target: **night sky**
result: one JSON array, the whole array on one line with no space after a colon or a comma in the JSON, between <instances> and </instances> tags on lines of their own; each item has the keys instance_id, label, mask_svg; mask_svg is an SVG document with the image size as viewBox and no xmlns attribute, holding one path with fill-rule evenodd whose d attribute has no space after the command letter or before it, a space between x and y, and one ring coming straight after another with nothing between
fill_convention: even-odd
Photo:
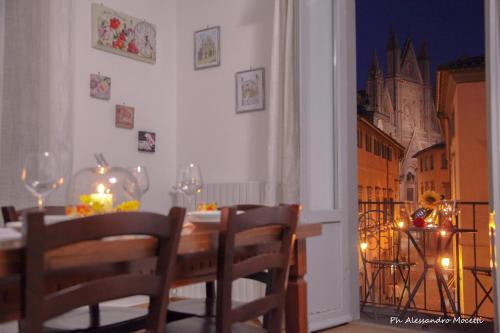
<instances>
[{"instance_id":1,"label":"night sky","mask_svg":"<svg viewBox=\"0 0 500 333\"><path fill-rule=\"evenodd\" d=\"M436 66L443 64L462 56L484 55L484 0L356 0L357 50L357 84L358 90L365 89L365 84L373 50L376 49L379 60L386 74L386 49L390 27L394 28L397 33L401 50L409 33L411 34L417 55L422 41L427 40L431 64L432 81L435 86L435 72Z\"/></svg>"}]
</instances>

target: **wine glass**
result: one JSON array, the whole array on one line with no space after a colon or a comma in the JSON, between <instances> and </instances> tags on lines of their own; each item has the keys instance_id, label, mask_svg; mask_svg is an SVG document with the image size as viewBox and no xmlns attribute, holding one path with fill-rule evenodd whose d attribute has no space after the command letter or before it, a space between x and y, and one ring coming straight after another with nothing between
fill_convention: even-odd
<instances>
[{"instance_id":1,"label":"wine glass","mask_svg":"<svg viewBox=\"0 0 500 333\"><path fill-rule=\"evenodd\" d=\"M177 182L175 189L182 193L186 196L187 202L186 206L188 209L192 206L193 196L200 191L203 185L202 177L200 167L196 164L192 163L188 163L188 164L178 169Z\"/></svg>"},{"instance_id":2,"label":"wine glass","mask_svg":"<svg viewBox=\"0 0 500 333\"><path fill-rule=\"evenodd\" d=\"M147 170L145 166L139 165L138 166L131 168L130 169L131 172L135 177L139 186L140 192L141 190L141 195L143 195L149 190L150 186L149 178Z\"/></svg>"},{"instance_id":3,"label":"wine glass","mask_svg":"<svg viewBox=\"0 0 500 333\"><path fill-rule=\"evenodd\" d=\"M57 160L54 155L49 152L45 152L41 153L28 153L27 155L21 171L21 179L26 187L37 199L39 209L42 209L44 204L44 200L46 196L58 187L63 184L64 180L61 173L60 167Z\"/></svg>"}]
</instances>

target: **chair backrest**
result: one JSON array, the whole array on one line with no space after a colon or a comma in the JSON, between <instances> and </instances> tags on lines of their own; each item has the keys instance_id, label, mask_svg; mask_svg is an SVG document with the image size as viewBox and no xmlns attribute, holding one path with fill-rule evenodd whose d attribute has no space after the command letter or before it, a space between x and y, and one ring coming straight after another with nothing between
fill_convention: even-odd
<instances>
[{"instance_id":1,"label":"chair backrest","mask_svg":"<svg viewBox=\"0 0 500 333\"><path fill-rule=\"evenodd\" d=\"M5 223L14 221L18 221L24 212L40 210L38 207L32 207L18 210L13 206L4 206L0 209L2 209L2 213L3 219ZM47 215L66 215L66 210L65 206L45 206L42 211Z\"/></svg>"},{"instance_id":2,"label":"chair backrest","mask_svg":"<svg viewBox=\"0 0 500 333\"><path fill-rule=\"evenodd\" d=\"M185 209L173 207L168 216L151 213L139 212L115 213L91 216L45 226L43 212L28 212L23 215L23 231L26 243L25 250L25 269L23 282L24 298L24 319L21 326L25 332L35 333L42 332L43 321L79 307L135 295L147 295L151 299L145 327L151 332L164 331L166 311L168 303L168 293L173 275L175 262ZM51 293L46 291L46 282L50 280L51 284L58 283L57 278L67 272L48 267L45 254L49 251L51 256L57 255L58 251L67 250L66 246L92 240L100 242L110 242L101 238L122 235L148 235L157 239L155 253L144 253L143 249L127 249L127 259L133 260L157 258L155 269L148 273L139 273L117 268L117 263L100 264L92 265L88 263L73 263L72 272L78 272L80 280L65 288ZM87 275L92 276L93 269L106 270L106 275L90 281L86 280ZM116 252L124 250L120 247ZM114 250L108 246L110 252Z\"/></svg>"},{"instance_id":3,"label":"chair backrest","mask_svg":"<svg viewBox=\"0 0 500 333\"><path fill-rule=\"evenodd\" d=\"M299 209L298 205L284 206L277 207L263 207L250 210L243 214L238 215L236 207L223 208L221 215L221 228L219 238L219 246L217 280L217 316L216 321L217 333L230 333L234 322L242 322L264 315L268 315L268 330L272 333L281 332L282 315L284 308L286 285L288 277L291 248L293 244L298 219ZM263 297L235 308L231 306L233 281L267 269L272 277L269 292Z\"/></svg>"}]
</instances>

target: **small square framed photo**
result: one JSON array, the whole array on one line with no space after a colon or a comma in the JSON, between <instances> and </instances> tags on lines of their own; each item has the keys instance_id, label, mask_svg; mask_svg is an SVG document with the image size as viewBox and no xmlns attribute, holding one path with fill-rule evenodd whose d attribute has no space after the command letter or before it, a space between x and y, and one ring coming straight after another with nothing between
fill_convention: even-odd
<instances>
[{"instance_id":1,"label":"small square framed photo","mask_svg":"<svg viewBox=\"0 0 500 333\"><path fill-rule=\"evenodd\" d=\"M129 129L133 129L134 127L134 108L129 106L123 105L116 105L115 118L115 127L120 128Z\"/></svg>"},{"instance_id":2,"label":"small square framed photo","mask_svg":"<svg viewBox=\"0 0 500 333\"><path fill-rule=\"evenodd\" d=\"M251 111L264 110L265 108L265 68L259 68L235 73L236 97L236 112L238 113Z\"/></svg>"},{"instance_id":3,"label":"small square framed photo","mask_svg":"<svg viewBox=\"0 0 500 333\"><path fill-rule=\"evenodd\" d=\"M90 74L90 97L103 100L109 100L110 98L111 82L111 78L98 74Z\"/></svg>"},{"instance_id":4,"label":"small square framed photo","mask_svg":"<svg viewBox=\"0 0 500 333\"><path fill-rule=\"evenodd\" d=\"M220 65L220 28L221 27L217 26L193 32L194 34L194 69L198 70L218 66Z\"/></svg>"},{"instance_id":5,"label":"small square framed photo","mask_svg":"<svg viewBox=\"0 0 500 333\"><path fill-rule=\"evenodd\" d=\"M148 152L153 153L155 152L156 142L156 135L154 132L144 131L139 131L138 134L138 150L142 152Z\"/></svg>"}]
</instances>

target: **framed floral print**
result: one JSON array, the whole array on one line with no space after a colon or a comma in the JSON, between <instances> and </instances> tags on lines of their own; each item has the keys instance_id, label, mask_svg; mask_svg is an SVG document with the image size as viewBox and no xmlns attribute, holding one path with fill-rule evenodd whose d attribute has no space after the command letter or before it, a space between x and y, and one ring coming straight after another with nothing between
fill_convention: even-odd
<instances>
[{"instance_id":1,"label":"framed floral print","mask_svg":"<svg viewBox=\"0 0 500 333\"><path fill-rule=\"evenodd\" d=\"M194 66L195 70L213 67L220 65L220 28L221 27L217 26L197 31L195 31L194 36Z\"/></svg>"},{"instance_id":2,"label":"framed floral print","mask_svg":"<svg viewBox=\"0 0 500 333\"><path fill-rule=\"evenodd\" d=\"M97 99L108 100L110 99L111 83L111 78L98 74L90 74L90 96Z\"/></svg>"},{"instance_id":3,"label":"framed floral print","mask_svg":"<svg viewBox=\"0 0 500 333\"><path fill-rule=\"evenodd\" d=\"M123 105L116 105L115 112L115 127L120 128L129 129L133 129L134 127L134 108L129 106Z\"/></svg>"},{"instance_id":4,"label":"framed floral print","mask_svg":"<svg viewBox=\"0 0 500 333\"><path fill-rule=\"evenodd\" d=\"M236 112L238 113L251 111L264 110L265 108L265 72L264 68L258 68L245 71L237 72L235 76L236 82Z\"/></svg>"},{"instance_id":5,"label":"framed floral print","mask_svg":"<svg viewBox=\"0 0 500 333\"><path fill-rule=\"evenodd\" d=\"M153 64L156 62L156 27L152 24L143 20L124 14L100 4L92 3L92 46L97 49L109 52Z\"/></svg>"}]
</instances>

